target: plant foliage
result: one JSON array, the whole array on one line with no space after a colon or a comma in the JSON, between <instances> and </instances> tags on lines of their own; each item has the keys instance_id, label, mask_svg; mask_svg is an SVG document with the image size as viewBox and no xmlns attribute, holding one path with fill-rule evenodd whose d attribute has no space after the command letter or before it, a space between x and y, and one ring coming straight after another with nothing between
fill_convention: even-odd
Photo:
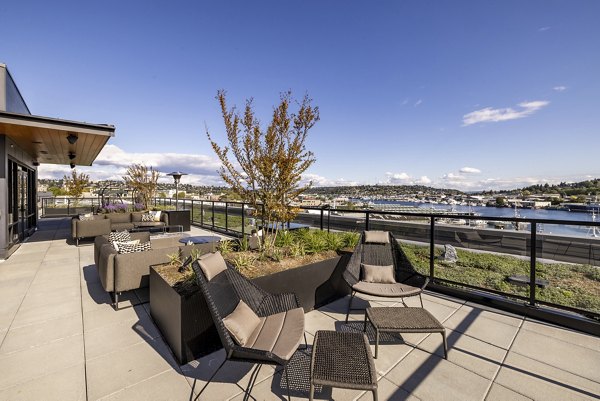
<instances>
[{"instance_id":1,"label":"plant foliage","mask_svg":"<svg viewBox=\"0 0 600 401\"><path fill-rule=\"evenodd\" d=\"M160 173L151 167L148 167L143 164L133 164L127 168L126 175L123 176L125 183L131 188L139 203L143 204L145 209L147 208L155 194Z\"/></svg>"},{"instance_id":2,"label":"plant foliage","mask_svg":"<svg viewBox=\"0 0 600 401\"><path fill-rule=\"evenodd\" d=\"M293 101L290 91L281 95L280 102L273 110L271 121L264 130L254 112L252 99L247 100L243 115L239 114L236 109L227 107L225 90L217 93L217 99L221 108L227 137L227 146L221 146L215 142L207 129L207 135L215 152L222 164L219 175L231 187L232 191L245 201L250 203L267 228L274 234L268 238L276 239L279 222L291 221L299 211L290 204L295 198L310 188L310 184L304 186L301 182L301 176L315 161L314 154L306 149L305 143L309 131L319 119L319 108L311 106L311 100L307 95L298 104L299 108L296 113L290 113L290 105ZM265 243L266 248L272 247L274 243Z\"/></svg>"},{"instance_id":3,"label":"plant foliage","mask_svg":"<svg viewBox=\"0 0 600 401\"><path fill-rule=\"evenodd\" d=\"M82 173L77 173L76 169L71 170L71 176L69 177L65 175L63 178L65 189L66 187L67 194L71 196L74 200L76 205L82 196L84 190L90 183L89 175Z\"/></svg>"}]
</instances>

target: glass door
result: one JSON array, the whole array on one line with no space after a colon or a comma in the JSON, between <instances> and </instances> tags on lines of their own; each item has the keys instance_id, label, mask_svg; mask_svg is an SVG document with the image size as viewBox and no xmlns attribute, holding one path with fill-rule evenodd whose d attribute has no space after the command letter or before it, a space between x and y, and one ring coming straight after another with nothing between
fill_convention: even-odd
<instances>
[{"instance_id":1,"label":"glass door","mask_svg":"<svg viewBox=\"0 0 600 401\"><path fill-rule=\"evenodd\" d=\"M19 241L23 241L27 232L29 228L28 220L28 172L19 167L17 171L17 194L18 222L18 237Z\"/></svg>"}]
</instances>

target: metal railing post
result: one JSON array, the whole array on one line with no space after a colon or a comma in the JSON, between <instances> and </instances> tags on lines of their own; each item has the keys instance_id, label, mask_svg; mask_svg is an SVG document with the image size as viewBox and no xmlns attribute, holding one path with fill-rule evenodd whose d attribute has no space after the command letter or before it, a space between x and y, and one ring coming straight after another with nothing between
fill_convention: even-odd
<instances>
[{"instance_id":1,"label":"metal railing post","mask_svg":"<svg viewBox=\"0 0 600 401\"><path fill-rule=\"evenodd\" d=\"M200 224L202 228L204 225L204 213L203 200L199 201L201 202L200 209L201 207L200 214Z\"/></svg>"},{"instance_id":2,"label":"metal railing post","mask_svg":"<svg viewBox=\"0 0 600 401\"><path fill-rule=\"evenodd\" d=\"M70 216L70 199L67 199L67 216Z\"/></svg>"},{"instance_id":3,"label":"metal railing post","mask_svg":"<svg viewBox=\"0 0 600 401\"><path fill-rule=\"evenodd\" d=\"M192 218L191 219L193 223L194 220L194 199L192 199L191 202L191 214Z\"/></svg>"},{"instance_id":4,"label":"metal railing post","mask_svg":"<svg viewBox=\"0 0 600 401\"><path fill-rule=\"evenodd\" d=\"M324 209L322 207L320 210L320 229L322 232L323 228L323 220L324 218L323 213Z\"/></svg>"},{"instance_id":5,"label":"metal railing post","mask_svg":"<svg viewBox=\"0 0 600 401\"><path fill-rule=\"evenodd\" d=\"M365 231L368 231L369 229L370 217L370 213L369 211L365 211L366 218L365 221Z\"/></svg>"},{"instance_id":6,"label":"metal railing post","mask_svg":"<svg viewBox=\"0 0 600 401\"><path fill-rule=\"evenodd\" d=\"M536 222L531 222L531 228L530 261L530 288L529 286L530 293L529 302L531 306L535 306L536 300L536 268L537 246L537 231Z\"/></svg>"},{"instance_id":7,"label":"metal railing post","mask_svg":"<svg viewBox=\"0 0 600 401\"><path fill-rule=\"evenodd\" d=\"M215 223L215 203L216 202L212 201L212 209L211 226L214 231Z\"/></svg>"},{"instance_id":8,"label":"metal railing post","mask_svg":"<svg viewBox=\"0 0 600 401\"><path fill-rule=\"evenodd\" d=\"M245 232L245 213L244 209L245 207L245 203L242 203L241 210L242 215L241 216L241 220L242 224L241 228L242 238L244 238Z\"/></svg>"},{"instance_id":9,"label":"metal railing post","mask_svg":"<svg viewBox=\"0 0 600 401\"><path fill-rule=\"evenodd\" d=\"M225 230L228 231L228 202L225 202Z\"/></svg>"},{"instance_id":10,"label":"metal railing post","mask_svg":"<svg viewBox=\"0 0 600 401\"><path fill-rule=\"evenodd\" d=\"M435 258L435 219L432 215L431 217L430 224L430 280L434 280Z\"/></svg>"}]
</instances>

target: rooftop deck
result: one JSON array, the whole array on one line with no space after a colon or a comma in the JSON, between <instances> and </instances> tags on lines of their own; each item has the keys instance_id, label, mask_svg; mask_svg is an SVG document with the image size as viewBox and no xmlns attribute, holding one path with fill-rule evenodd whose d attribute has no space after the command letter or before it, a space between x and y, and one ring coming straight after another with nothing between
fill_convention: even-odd
<instances>
[{"instance_id":1,"label":"rooftop deck","mask_svg":"<svg viewBox=\"0 0 600 401\"><path fill-rule=\"evenodd\" d=\"M222 350L182 366L178 365L149 315L147 289L123 294L120 311L115 311L110 304L110 296L101 288L93 260L93 246L89 241L78 248L65 242L70 230L69 219L45 219L40 222L40 229L7 260L0 264L0 400L192 400L225 356ZM383 337L375 363L379 374L379 400L583 400L600 399L600 338L483 308L478 305L428 292L424 297L424 306L447 327L449 354L444 361L440 335L408 334ZM229 363L201 396L207 400L241 400L252 370L249 364ZM355 313L348 325L344 323L346 298L306 314L306 328L309 344L317 330L362 330L363 314ZM264 366L251 395L258 400L281 400L286 392L284 382L272 367ZM289 366L293 399L308 399L309 355L299 350ZM358 391L318 388L314 398L340 400L371 399L371 395ZM370 298L371 305L379 305L381 300ZM407 301L412 306L417 306L417 299Z\"/></svg>"}]
</instances>

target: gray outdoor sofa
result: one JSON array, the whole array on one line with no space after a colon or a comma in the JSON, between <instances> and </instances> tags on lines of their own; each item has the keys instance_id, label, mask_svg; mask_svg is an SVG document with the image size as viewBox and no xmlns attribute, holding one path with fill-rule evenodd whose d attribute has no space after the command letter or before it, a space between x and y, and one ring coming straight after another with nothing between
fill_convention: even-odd
<instances>
[{"instance_id":1,"label":"gray outdoor sofa","mask_svg":"<svg viewBox=\"0 0 600 401\"><path fill-rule=\"evenodd\" d=\"M82 220L77 216L72 218L71 225L71 236L75 241L78 246L80 238L95 237L101 235L106 235L113 231L129 230L142 227L147 228L169 226L169 217L167 213L161 213L160 222L142 222L142 216L145 212L127 212L125 213L112 213L93 215L90 220Z\"/></svg>"},{"instance_id":2,"label":"gray outdoor sofa","mask_svg":"<svg viewBox=\"0 0 600 401\"><path fill-rule=\"evenodd\" d=\"M108 236L96 236L94 246L94 259L103 289L108 292L112 293L115 309L118 309L118 300L120 292L141 288L148 287L150 266L169 262L168 255L180 252L182 260L189 256L194 248L198 249L203 254L216 251L217 242L193 245L185 245L179 242L180 236L171 236L151 240L148 232L130 233L132 241L138 239L142 242L150 241L152 249L147 251L119 254L108 241Z\"/></svg>"}]
</instances>

